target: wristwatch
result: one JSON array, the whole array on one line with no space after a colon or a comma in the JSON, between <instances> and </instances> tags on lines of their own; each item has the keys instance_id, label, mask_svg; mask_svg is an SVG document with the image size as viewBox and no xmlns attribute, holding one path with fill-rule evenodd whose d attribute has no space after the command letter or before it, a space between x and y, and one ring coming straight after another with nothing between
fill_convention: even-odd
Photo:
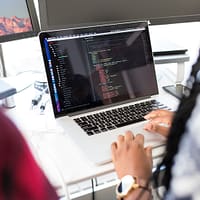
<instances>
[{"instance_id":1,"label":"wristwatch","mask_svg":"<svg viewBox=\"0 0 200 200\"><path fill-rule=\"evenodd\" d=\"M123 177L117 185L116 188L116 193L117 199L122 199L127 196L129 192L138 188L143 188L145 190L151 191L150 190L146 185L147 184L141 185L141 184L137 178L130 175L127 175Z\"/></svg>"}]
</instances>

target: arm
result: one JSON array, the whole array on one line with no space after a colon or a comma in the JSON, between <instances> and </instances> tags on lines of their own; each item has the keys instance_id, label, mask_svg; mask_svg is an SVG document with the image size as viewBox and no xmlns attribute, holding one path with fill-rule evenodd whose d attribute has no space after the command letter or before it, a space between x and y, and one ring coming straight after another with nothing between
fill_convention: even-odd
<instances>
[{"instance_id":1,"label":"arm","mask_svg":"<svg viewBox=\"0 0 200 200\"><path fill-rule=\"evenodd\" d=\"M115 169L119 179L120 179L126 175L130 175L134 177L137 177L138 181L140 182L142 186L146 187L152 174L152 152L151 147L144 148L144 139L143 135L139 134L135 136L129 131L125 133L125 136L120 135L118 136L118 140L112 144L111 148L112 154L112 158ZM142 188L138 188L134 190L133 190L129 193L127 197L123 198L126 200L136 199L141 193L143 189ZM144 194L142 199L149 199L151 198L151 194L148 190L144 190Z\"/></svg>"}]
</instances>

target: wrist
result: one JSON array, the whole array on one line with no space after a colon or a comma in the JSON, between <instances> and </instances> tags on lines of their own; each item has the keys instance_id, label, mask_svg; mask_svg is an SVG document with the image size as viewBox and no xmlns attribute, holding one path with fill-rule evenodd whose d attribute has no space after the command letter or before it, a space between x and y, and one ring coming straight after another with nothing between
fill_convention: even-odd
<instances>
[{"instance_id":1,"label":"wrist","mask_svg":"<svg viewBox=\"0 0 200 200\"><path fill-rule=\"evenodd\" d=\"M144 179L136 177L136 180L138 184L140 187L138 188L150 189L149 179Z\"/></svg>"},{"instance_id":2,"label":"wrist","mask_svg":"<svg viewBox=\"0 0 200 200\"><path fill-rule=\"evenodd\" d=\"M143 189L145 194L146 193L148 192L151 196L151 189L148 183L148 180L141 179L130 175L127 175L123 177L117 185L116 188L116 194L118 199L127 199L130 194L135 193L133 194L137 195L137 193L142 191Z\"/></svg>"}]
</instances>

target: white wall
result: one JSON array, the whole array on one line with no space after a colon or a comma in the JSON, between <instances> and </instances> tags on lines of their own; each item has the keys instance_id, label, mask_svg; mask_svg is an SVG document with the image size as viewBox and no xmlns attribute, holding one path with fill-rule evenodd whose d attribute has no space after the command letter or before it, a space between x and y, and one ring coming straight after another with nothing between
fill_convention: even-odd
<instances>
[{"instance_id":1,"label":"white wall","mask_svg":"<svg viewBox=\"0 0 200 200\"><path fill-rule=\"evenodd\" d=\"M195 62L198 54L198 52L200 45L200 22L193 22L191 23L182 23L178 24L162 25L150 27L151 36L152 40L161 39L166 40L164 39L169 40L187 49L188 49L188 53L190 57L190 61L186 63L185 76L187 77L191 69L191 65Z\"/></svg>"}]
</instances>

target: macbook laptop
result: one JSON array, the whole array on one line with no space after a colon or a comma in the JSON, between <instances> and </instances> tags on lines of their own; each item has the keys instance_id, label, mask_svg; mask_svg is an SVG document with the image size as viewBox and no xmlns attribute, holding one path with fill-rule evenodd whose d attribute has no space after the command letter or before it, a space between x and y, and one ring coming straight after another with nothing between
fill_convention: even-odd
<instances>
[{"instance_id":1,"label":"macbook laptop","mask_svg":"<svg viewBox=\"0 0 200 200\"><path fill-rule=\"evenodd\" d=\"M142 133L145 137L145 145L151 145L155 148L165 142L165 139L159 135L149 133L143 130L144 120L143 116L152 110L163 105L155 100L158 93L158 89L148 27L148 22L128 22L124 23L118 23L76 28L72 28L65 30L60 30L41 32L39 36L40 40L50 92L52 105L55 117L58 123L64 128L65 134L68 134L86 156L95 164L100 165L111 161L110 144L116 140L118 135L123 133L127 130L132 130L136 133Z\"/></svg>"}]
</instances>

